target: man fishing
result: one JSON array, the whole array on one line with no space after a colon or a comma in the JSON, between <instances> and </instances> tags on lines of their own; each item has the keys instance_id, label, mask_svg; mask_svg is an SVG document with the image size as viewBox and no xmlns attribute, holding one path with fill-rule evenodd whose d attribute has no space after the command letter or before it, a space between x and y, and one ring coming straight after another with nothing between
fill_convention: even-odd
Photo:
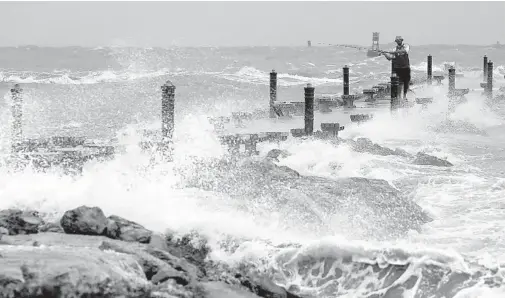
<instances>
[{"instance_id":1,"label":"man fishing","mask_svg":"<svg viewBox=\"0 0 505 298\"><path fill-rule=\"evenodd\" d=\"M390 51L378 51L381 53L390 61L393 60L393 72L395 72L401 82L403 82L403 98L406 99L406 95L409 88L411 77L411 73L409 57L410 46L403 43L403 38L400 36L396 36L395 41L398 45Z\"/></svg>"}]
</instances>

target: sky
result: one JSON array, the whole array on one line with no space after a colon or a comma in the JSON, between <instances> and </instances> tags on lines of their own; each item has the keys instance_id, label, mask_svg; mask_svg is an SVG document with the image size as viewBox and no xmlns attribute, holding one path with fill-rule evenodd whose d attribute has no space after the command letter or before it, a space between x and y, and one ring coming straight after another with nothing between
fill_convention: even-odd
<instances>
[{"instance_id":1,"label":"sky","mask_svg":"<svg viewBox=\"0 0 505 298\"><path fill-rule=\"evenodd\" d=\"M391 43L396 35L401 35L407 43L416 45L433 44L465 44L488 45L498 42L505 43L505 1L477 1L473 2L461 1L377 2L351 1L347 2L283 1L278 2L270 1L197 2L193 1L179 2L140 2L0 2L0 27L0 46L36 45L41 46L129 46L158 47L179 46L305 46L310 39L313 45L320 43L371 45L372 32L380 32L380 43Z\"/></svg>"}]
</instances>

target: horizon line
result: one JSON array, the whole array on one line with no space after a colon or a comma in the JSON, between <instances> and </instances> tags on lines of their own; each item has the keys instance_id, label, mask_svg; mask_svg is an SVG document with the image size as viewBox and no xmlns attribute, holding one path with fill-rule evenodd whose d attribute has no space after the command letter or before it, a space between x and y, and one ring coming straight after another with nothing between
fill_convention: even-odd
<instances>
[{"instance_id":1,"label":"horizon line","mask_svg":"<svg viewBox=\"0 0 505 298\"><path fill-rule=\"evenodd\" d=\"M90 46L76 45L46 45L25 44L21 45L1 45L0 48L22 48L26 47L49 48L69 48L73 47L88 48L136 48L192 48L233 48L256 47L287 47L294 48L301 47L308 48L307 44L293 45L219 45L181 45L159 46L147 46L125 45L99 45L95 46L89 45ZM449 43L445 44L441 43L429 44L417 44L408 43L409 45L422 47L425 46L476 46L483 47L500 45L505 46L505 44L498 43L488 44L459 44ZM338 44L334 45L330 44L325 45L315 44L310 47L334 47L349 46L372 47L368 45L352 44ZM383 43L378 46L395 44L393 42L389 43Z\"/></svg>"}]
</instances>

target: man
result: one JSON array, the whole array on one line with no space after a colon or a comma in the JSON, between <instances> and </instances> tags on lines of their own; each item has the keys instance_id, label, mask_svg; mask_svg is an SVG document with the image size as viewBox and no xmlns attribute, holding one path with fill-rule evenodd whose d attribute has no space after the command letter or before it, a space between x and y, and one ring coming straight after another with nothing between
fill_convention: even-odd
<instances>
[{"instance_id":1,"label":"man","mask_svg":"<svg viewBox=\"0 0 505 298\"><path fill-rule=\"evenodd\" d=\"M411 77L411 73L409 57L410 46L403 43L403 38L400 36L396 36L395 41L398 45L390 51L380 51L389 61L393 59L393 72L395 72L398 77L400 82L403 82L403 96L406 100L406 95L409 88Z\"/></svg>"}]
</instances>

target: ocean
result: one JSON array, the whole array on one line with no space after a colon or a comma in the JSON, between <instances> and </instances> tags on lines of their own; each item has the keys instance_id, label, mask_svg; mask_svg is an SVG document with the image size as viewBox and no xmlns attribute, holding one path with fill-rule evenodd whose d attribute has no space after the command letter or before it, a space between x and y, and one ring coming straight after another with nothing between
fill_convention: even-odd
<instances>
[{"instance_id":1,"label":"ocean","mask_svg":"<svg viewBox=\"0 0 505 298\"><path fill-rule=\"evenodd\" d=\"M418 106L393 114L385 107L358 107L351 113L374 112L374 120L358 125L349 121L349 112L338 110L329 115L316 115L316 129L322 120L337 121L346 128L338 134L343 138L365 137L382 146L403 149L412 154L422 151L454 163L451 168L415 165L398 156L383 156L357 152L345 145L336 146L326 141L290 139L280 143L263 143L258 146L260 159L276 147L291 153L277 163L291 168L303 175L337 180L352 177L386 180L403 197L417 204L434 219L419 229L398 233L395 229L395 205L382 202L385 211L374 221L370 215L376 211L363 208L359 201L383 197L382 188L371 186L365 190L355 189L325 197L324 201L312 200L311 189L270 189L259 169L218 189L202 185L223 180L224 173L214 166L226 153L207 118L267 108L269 99L269 72L274 68L278 74L278 99L282 101L303 101L303 87L310 82L317 93L342 93L342 66L350 66L351 94L389 80L391 63L383 57L367 58L365 51L339 47L121 48L50 48L26 46L0 49L0 153L7 153L10 147L11 102L9 89L18 82L24 90L23 130L26 137L45 137L59 135L84 136L91 139L117 139L128 148L111 161L86 163L82 175L69 176L56 169L41 173L29 168L16 172L0 161L0 209L15 207L39 210L49 220L58 219L65 211L81 205L100 206L106 214L116 214L137 222L152 230L182 233L196 231L209 241L212 259L232 264L252 263L268 272L277 283L307 297L505 297L505 107L503 102L488 102L477 90L467 95L468 101L451 108L446 97L447 80L442 86L417 86L408 98L432 96L435 102L425 108ZM487 55L494 63L495 88L505 86L505 50L486 46L449 45L411 46L410 58L414 77L426 76L426 55L433 55L433 73L446 75L444 65L450 62L463 77L456 78L456 88L479 89L482 81L482 56ZM140 129L160 127L161 87L168 79L176 86L174 161L156 163L137 147ZM242 128L230 128L230 132L286 131L303 127L303 116L290 119L256 120ZM344 192L352 204L343 208L336 204Z\"/></svg>"}]
</instances>

